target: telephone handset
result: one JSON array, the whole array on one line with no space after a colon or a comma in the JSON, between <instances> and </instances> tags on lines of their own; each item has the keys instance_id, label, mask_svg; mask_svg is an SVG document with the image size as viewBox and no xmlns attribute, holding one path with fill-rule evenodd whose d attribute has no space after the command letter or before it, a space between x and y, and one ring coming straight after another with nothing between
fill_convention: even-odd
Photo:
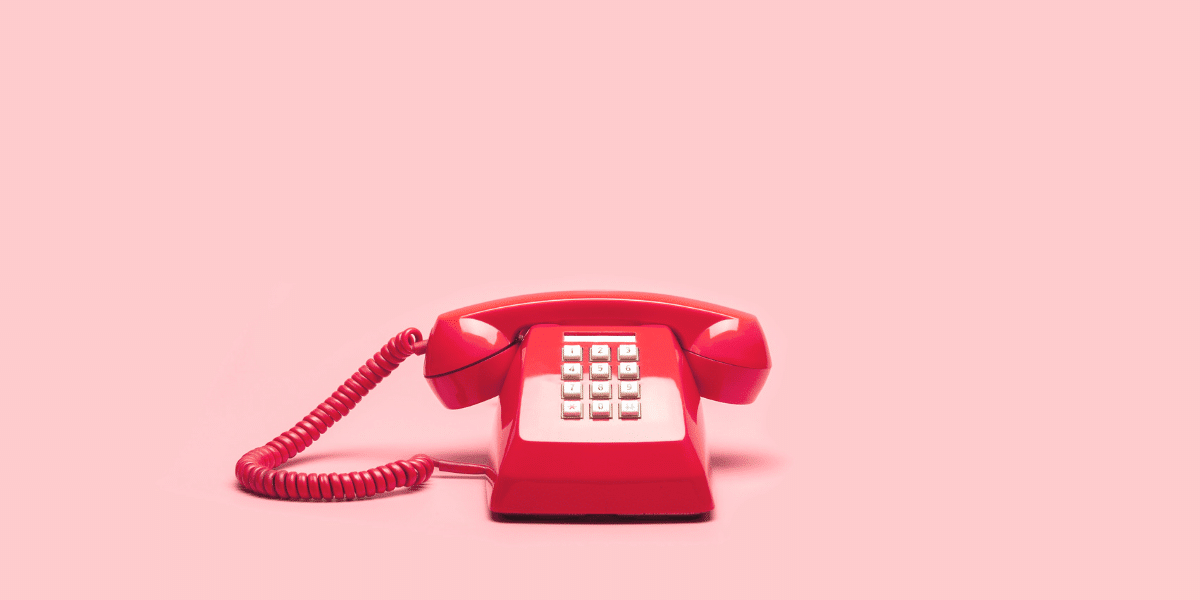
<instances>
[{"instance_id":1,"label":"telephone handset","mask_svg":"<svg viewBox=\"0 0 1200 600\"><path fill-rule=\"evenodd\" d=\"M469 306L440 315L425 341L415 328L401 332L296 426L239 459L234 473L245 488L264 495L290 499L355 499L425 482L435 470L486 475L490 510L502 514L557 515L685 515L713 510L700 397L736 404L753 403L771 368L765 337L754 315L716 305L662 294L582 291L523 295ZM425 355L424 376L436 395L447 408L459 409L499 396L501 417L488 466L459 463L419 455L365 471L342 474L299 473L275 469L310 445L410 355Z\"/></svg>"}]
</instances>

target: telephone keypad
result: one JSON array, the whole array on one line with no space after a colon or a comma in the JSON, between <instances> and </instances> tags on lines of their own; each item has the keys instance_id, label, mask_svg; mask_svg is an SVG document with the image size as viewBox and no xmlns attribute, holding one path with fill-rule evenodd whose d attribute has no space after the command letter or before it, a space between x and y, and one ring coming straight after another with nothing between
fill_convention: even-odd
<instances>
[{"instance_id":1,"label":"telephone keypad","mask_svg":"<svg viewBox=\"0 0 1200 600\"><path fill-rule=\"evenodd\" d=\"M617 417L622 420L636 420L641 418L641 408L639 350L637 345L619 345L617 349L617 373L620 380L617 391L619 402L613 401L612 366L612 351L609 345L596 344L588 347L588 371L588 414L592 420L607 420ZM584 359L582 345L563 345L561 370L562 390L561 418L569 420L579 420L584 418L584 371L582 363Z\"/></svg>"},{"instance_id":2,"label":"telephone keypad","mask_svg":"<svg viewBox=\"0 0 1200 600\"><path fill-rule=\"evenodd\" d=\"M594 401L590 403L590 415L593 420L611 419L612 414L612 402L605 400L603 401Z\"/></svg>"},{"instance_id":3,"label":"telephone keypad","mask_svg":"<svg viewBox=\"0 0 1200 600\"><path fill-rule=\"evenodd\" d=\"M619 417L622 419L638 419L641 417L640 402L636 400L624 400L619 402Z\"/></svg>"},{"instance_id":4,"label":"telephone keypad","mask_svg":"<svg viewBox=\"0 0 1200 600\"><path fill-rule=\"evenodd\" d=\"M561 378L565 381L575 381L582 380L583 373L581 364L564 363L561 367Z\"/></svg>"},{"instance_id":5,"label":"telephone keypad","mask_svg":"<svg viewBox=\"0 0 1200 600\"><path fill-rule=\"evenodd\" d=\"M638 382L626 381L622 381L619 386L619 399L640 399L640 385Z\"/></svg>"},{"instance_id":6,"label":"telephone keypad","mask_svg":"<svg viewBox=\"0 0 1200 600\"><path fill-rule=\"evenodd\" d=\"M638 363L621 363L618 368L618 378L622 380L636 380L640 378L640 371Z\"/></svg>"},{"instance_id":7,"label":"telephone keypad","mask_svg":"<svg viewBox=\"0 0 1200 600\"><path fill-rule=\"evenodd\" d=\"M562 404L561 413L563 419L581 419L583 415L583 403L580 401L564 401Z\"/></svg>"},{"instance_id":8,"label":"telephone keypad","mask_svg":"<svg viewBox=\"0 0 1200 600\"><path fill-rule=\"evenodd\" d=\"M611 372L610 365L606 363L592 363L590 366L590 379L594 381L597 380L607 380L611 378Z\"/></svg>"}]
</instances>

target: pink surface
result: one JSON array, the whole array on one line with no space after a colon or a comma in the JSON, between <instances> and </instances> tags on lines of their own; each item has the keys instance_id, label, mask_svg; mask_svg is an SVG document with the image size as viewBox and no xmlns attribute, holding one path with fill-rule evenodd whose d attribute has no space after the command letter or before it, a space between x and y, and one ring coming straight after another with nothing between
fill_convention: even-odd
<instances>
[{"instance_id":1,"label":"pink surface","mask_svg":"<svg viewBox=\"0 0 1200 600\"><path fill-rule=\"evenodd\" d=\"M1200 15L1185 3L838 3L836 8L797 8L791 3L490 3L402 9L384 4L86 3L68 7L46 2L0 8L0 268L4 283L0 360L5 390L3 576L7 596L166 597L467 596L493 598L757 597L842 598L1192 598L1200 597L1200 174ZM724 304L761 318L775 367L755 405L705 404L717 508L711 521L685 524L516 524L491 521L479 478L438 475L425 488L353 503L286 503L247 495L233 483L234 460L296 422L389 337L409 325L427 329L442 311L513 294L575 288L649 290ZM359 468L421 452L454 459L484 459L496 402L453 412L439 406L411 360L293 466L315 471Z\"/></svg>"}]
</instances>

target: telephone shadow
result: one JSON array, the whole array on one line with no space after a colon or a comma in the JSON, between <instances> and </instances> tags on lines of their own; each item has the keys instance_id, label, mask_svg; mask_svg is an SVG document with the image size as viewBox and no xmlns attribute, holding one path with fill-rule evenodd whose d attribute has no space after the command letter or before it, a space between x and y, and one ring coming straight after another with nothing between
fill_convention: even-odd
<instances>
[{"instance_id":1,"label":"telephone shadow","mask_svg":"<svg viewBox=\"0 0 1200 600\"><path fill-rule=\"evenodd\" d=\"M708 522L715 518L714 511L692 515L511 515L490 513L492 520L499 523L605 524L684 523ZM773 471L781 466L782 460L776 455L753 451L715 450L710 453L710 466L714 479L724 474L763 472ZM397 460L397 453L394 449L382 446L369 446L348 450L319 453L308 453L285 462L285 469L297 470L301 465L334 459L352 459L376 466ZM486 465L489 460L488 452L477 449L441 449L428 454L442 460ZM369 501L420 492L426 485L421 484L378 494L367 498L356 498L355 502ZM458 474L435 471L431 478L484 480L483 476ZM262 497L234 481L232 488L256 498ZM318 504L336 505L346 501L298 500Z\"/></svg>"},{"instance_id":2,"label":"telephone shadow","mask_svg":"<svg viewBox=\"0 0 1200 600\"><path fill-rule=\"evenodd\" d=\"M605 524L700 523L715 520L715 510L694 515L512 515L491 513L492 521L500 523L526 523L580 525ZM744 473L774 471L784 463L778 455L749 451L717 450L710 453L710 467L714 480L724 474L737 472Z\"/></svg>"}]
</instances>

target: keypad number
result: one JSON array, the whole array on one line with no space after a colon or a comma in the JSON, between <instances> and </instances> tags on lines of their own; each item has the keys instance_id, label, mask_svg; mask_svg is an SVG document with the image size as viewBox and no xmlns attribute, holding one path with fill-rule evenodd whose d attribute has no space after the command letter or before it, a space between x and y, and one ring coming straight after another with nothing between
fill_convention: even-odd
<instances>
[{"instance_id":1,"label":"keypad number","mask_svg":"<svg viewBox=\"0 0 1200 600\"><path fill-rule=\"evenodd\" d=\"M582 368L580 364L572 363L566 363L561 365L561 378L565 381L577 381L582 379Z\"/></svg>"},{"instance_id":2,"label":"keypad number","mask_svg":"<svg viewBox=\"0 0 1200 600\"><path fill-rule=\"evenodd\" d=\"M624 399L640 399L640 386L638 382L622 381L619 386L619 398Z\"/></svg>"},{"instance_id":3,"label":"keypad number","mask_svg":"<svg viewBox=\"0 0 1200 600\"><path fill-rule=\"evenodd\" d=\"M611 369L609 364L605 363L594 363L590 365L590 379L595 380L607 380L611 378Z\"/></svg>"},{"instance_id":4,"label":"keypad number","mask_svg":"<svg viewBox=\"0 0 1200 600\"><path fill-rule=\"evenodd\" d=\"M610 347L606 345L591 345L589 351L589 360L596 362L606 362L611 360Z\"/></svg>"},{"instance_id":5,"label":"keypad number","mask_svg":"<svg viewBox=\"0 0 1200 600\"><path fill-rule=\"evenodd\" d=\"M618 368L618 377L622 380L636 380L640 378L640 371L638 363L621 363Z\"/></svg>"},{"instance_id":6,"label":"keypad number","mask_svg":"<svg viewBox=\"0 0 1200 600\"><path fill-rule=\"evenodd\" d=\"M612 402L605 400L600 401L592 401L590 404L590 415L593 420L603 420L610 419L612 415Z\"/></svg>"},{"instance_id":7,"label":"keypad number","mask_svg":"<svg viewBox=\"0 0 1200 600\"><path fill-rule=\"evenodd\" d=\"M579 345L564 345L562 351L562 361L570 361L577 362L582 360L582 347Z\"/></svg>"},{"instance_id":8,"label":"keypad number","mask_svg":"<svg viewBox=\"0 0 1200 600\"><path fill-rule=\"evenodd\" d=\"M618 357L620 361L637 361L639 356L637 345L620 345L618 348Z\"/></svg>"}]
</instances>

